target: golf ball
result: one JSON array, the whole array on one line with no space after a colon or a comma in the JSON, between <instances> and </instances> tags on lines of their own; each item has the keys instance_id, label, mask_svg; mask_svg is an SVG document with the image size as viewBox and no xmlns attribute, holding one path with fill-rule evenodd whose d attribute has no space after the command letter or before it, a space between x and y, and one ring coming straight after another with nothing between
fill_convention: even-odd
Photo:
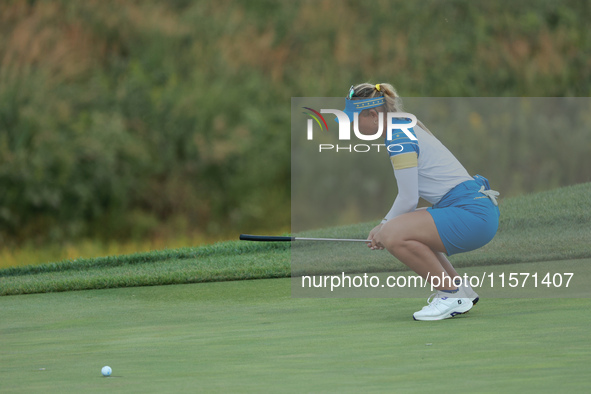
<instances>
[{"instance_id":1,"label":"golf ball","mask_svg":"<svg viewBox=\"0 0 591 394\"><path fill-rule=\"evenodd\" d=\"M104 366L101 370L102 375L106 377L110 376L112 372L112 369L108 366Z\"/></svg>"}]
</instances>

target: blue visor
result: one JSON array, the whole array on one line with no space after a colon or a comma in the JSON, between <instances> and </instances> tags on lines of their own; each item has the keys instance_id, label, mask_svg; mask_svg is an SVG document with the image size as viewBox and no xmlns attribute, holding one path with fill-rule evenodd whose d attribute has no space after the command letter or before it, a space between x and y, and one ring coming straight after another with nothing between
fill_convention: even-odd
<instances>
[{"instance_id":1,"label":"blue visor","mask_svg":"<svg viewBox=\"0 0 591 394\"><path fill-rule=\"evenodd\" d=\"M349 118L352 123L354 119L354 113L358 113L366 109L377 107L384 105L385 101L384 97L377 97L379 98L374 98L360 99L356 100L346 99L346 106L343 111Z\"/></svg>"}]
</instances>

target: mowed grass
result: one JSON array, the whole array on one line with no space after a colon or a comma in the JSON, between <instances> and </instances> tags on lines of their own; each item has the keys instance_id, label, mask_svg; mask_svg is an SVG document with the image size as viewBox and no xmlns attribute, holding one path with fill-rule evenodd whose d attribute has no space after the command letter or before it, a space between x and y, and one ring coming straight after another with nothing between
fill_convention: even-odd
<instances>
[{"instance_id":1,"label":"mowed grass","mask_svg":"<svg viewBox=\"0 0 591 394\"><path fill-rule=\"evenodd\" d=\"M294 267L290 266L291 248L290 243L261 243L229 241L206 246L157 251L118 256L69 260L60 262L0 269L0 295L24 294L91 289L195 283L216 281L289 277ZM591 182L505 200L500 202L501 216L499 231L491 243L474 252L452 256L451 261L456 267L463 267L536 261L585 258L591 255ZM308 248L308 261L296 267L295 274L300 271L313 273L338 272L342 269L345 255L349 260L351 272L401 271L407 268L392 258L376 258L379 254L361 246L353 248L350 244L346 252L333 253L334 248L343 248L343 244L317 244ZM375 223L363 223L354 225L311 231L301 235L324 237L365 238ZM330 261L329 256L337 259L337 265ZM315 253L323 258L316 258Z\"/></svg>"},{"instance_id":2,"label":"mowed grass","mask_svg":"<svg viewBox=\"0 0 591 394\"><path fill-rule=\"evenodd\" d=\"M425 299L291 299L289 279L270 279L184 285L145 287L0 297L0 391L4 393L128 392L460 392L585 392L588 388L591 357L590 337L591 299L491 299L486 297L467 314L441 322L419 322L411 320L412 313L424 305ZM103 378L99 372L104 365L112 366L113 377Z\"/></svg>"},{"instance_id":3,"label":"mowed grass","mask_svg":"<svg viewBox=\"0 0 591 394\"><path fill-rule=\"evenodd\" d=\"M0 322L0 392L340 392L587 392L591 362L590 299L585 283L567 298L489 298L483 289L481 302L468 314L440 322L413 322L412 313L426 304L426 298L291 298L290 244L254 243L234 241L199 247L0 269ZM564 272L567 266L588 267L591 262L591 183L501 201L501 227L494 241L477 252L452 257L452 262L464 272L522 269L525 262L546 261L535 266L546 272ZM352 226L319 230L308 234L327 236L365 237L373 222ZM391 258L388 263L368 260L367 271L404 269ZM113 377L103 378L99 373L104 364L113 367ZM359 247L359 256L369 256L374 252ZM549 297L545 289L539 296Z\"/></svg>"}]
</instances>

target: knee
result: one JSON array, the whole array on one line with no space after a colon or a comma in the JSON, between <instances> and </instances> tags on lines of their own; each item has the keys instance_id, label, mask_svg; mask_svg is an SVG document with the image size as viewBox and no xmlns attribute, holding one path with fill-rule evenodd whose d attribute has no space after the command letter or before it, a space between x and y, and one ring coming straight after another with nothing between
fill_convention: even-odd
<instances>
[{"instance_id":1,"label":"knee","mask_svg":"<svg viewBox=\"0 0 591 394\"><path fill-rule=\"evenodd\" d=\"M401 232L391 231L393 232L385 232L381 231L376 237L376 241L379 243L391 252L405 248L409 246L409 244Z\"/></svg>"}]
</instances>

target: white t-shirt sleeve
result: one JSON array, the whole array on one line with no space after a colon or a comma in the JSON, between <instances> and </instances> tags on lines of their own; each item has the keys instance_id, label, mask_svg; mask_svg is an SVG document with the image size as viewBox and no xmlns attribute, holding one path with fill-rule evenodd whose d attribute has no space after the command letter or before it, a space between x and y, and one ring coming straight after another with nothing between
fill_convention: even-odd
<instances>
[{"instance_id":1,"label":"white t-shirt sleeve","mask_svg":"<svg viewBox=\"0 0 591 394\"><path fill-rule=\"evenodd\" d=\"M402 214L415 211L418 204L419 197L418 180L418 167L409 167L411 168L395 169L394 171L398 187L398 194L390 210L382 222L384 223Z\"/></svg>"}]
</instances>

